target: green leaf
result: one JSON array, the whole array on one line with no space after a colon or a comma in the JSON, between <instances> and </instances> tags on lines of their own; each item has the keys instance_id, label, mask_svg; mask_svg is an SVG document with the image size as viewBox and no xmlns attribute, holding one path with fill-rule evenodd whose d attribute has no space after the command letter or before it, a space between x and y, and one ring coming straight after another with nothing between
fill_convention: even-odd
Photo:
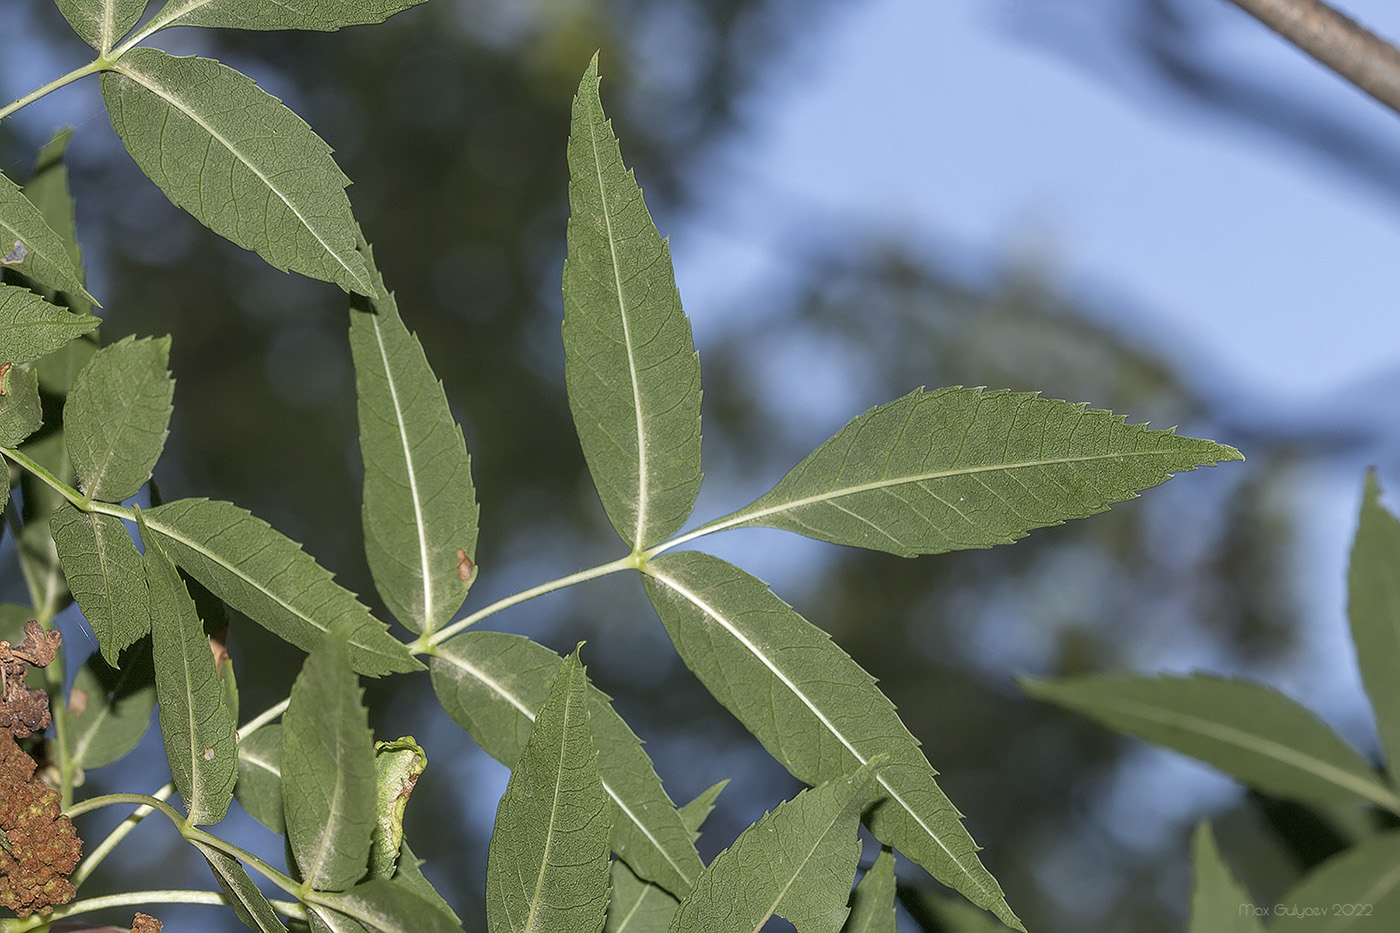
<instances>
[{"instance_id":1,"label":"green leaf","mask_svg":"<svg viewBox=\"0 0 1400 933\"><path fill-rule=\"evenodd\" d=\"M372 838L369 867L370 877L389 877L393 875L403 840L403 817L408 799L428 762L423 750L413 738L405 737L396 740L377 742L375 746L375 759L377 774L376 826Z\"/></svg>"},{"instance_id":2,"label":"green leaf","mask_svg":"<svg viewBox=\"0 0 1400 933\"><path fill-rule=\"evenodd\" d=\"M94 301L82 285L81 274L62 238L49 224L41 212L12 181L0 173L0 265L21 273L37 284Z\"/></svg>"},{"instance_id":3,"label":"green leaf","mask_svg":"<svg viewBox=\"0 0 1400 933\"><path fill-rule=\"evenodd\" d=\"M375 822L376 776L374 749L360 688L351 666L348 647L342 632L329 635L309 656L291 691L290 704L282 718L281 767L287 838L303 878L316 890L345 891L365 876Z\"/></svg>"},{"instance_id":4,"label":"green leaf","mask_svg":"<svg viewBox=\"0 0 1400 933\"><path fill-rule=\"evenodd\" d=\"M151 630L151 612L143 560L124 523L112 516L80 511L67 502L54 511L50 521L51 531L71 590L97 638L103 656L112 667L118 666L120 653Z\"/></svg>"},{"instance_id":5,"label":"green leaf","mask_svg":"<svg viewBox=\"0 0 1400 933\"><path fill-rule=\"evenodd\" d=\"M384 879L372 879L355 886L343 894L317 893L308 898L312 904L327 906L359 923L364 929L386 933L460 933L461 927L445 914L432 902L424 898L403 882ZM324 911L318 911L323 919L327 916Z\"/></svg>"},{"instance_id":6,"label":"green leaf","mask_svg":"<svg viewBox=\"0 0 1400 933\"><path fill-rule=\"evenodd\" d=\"M430 368L418 339L404 327L393 299L375 273L378 296L372 301L355 301L351 312L350 341L355 366L361 453L364 464L363 519L366 553L376 588L397 619L416 631L431 632L447 622L462 604L473 579L478 515L467 450L462 432L452 418L444 390Z\"/></svg>"},{"instance_id":7,"label":"green leaf","mask_svg":"<svg viewBox=\"0 0 1400 933\"><path fill-rule=\"evenodd\" d=\"M91 315L79 315L49 303L26 289L0 284L0 355L0 362L21 363L31 361L61 348L71 340L97 328L101 320Z\"/></svg>"},{"instance_id":8,"label":"green leaf","mask_svg":"<svg viewBox=\"0 0 1400 933\"><path fill-rule=\"evenodd\" d=\"M244 924L260 933L286 933L286 928L277 917L270 903L253 882L237 860L219 850L198 841L191 843L203 854L230 905L238 917Z\"/></svg>"},{"instance_id":9,"label":"green leaf","mask_svg":"<svg viewBox=\"0 0 1400 933\"><path fill-rule=\"evenodd\" d=\"M714 784L691 801L678 809L682 821L693 837L698 838L702 825L714 808L714 804L720 794L729 784L729 780L725 779Z\"/></svg>"},{"instance_id":10,"label":"green leaf","mask_svg":"<svg viewBox=\"0 0 1400 933\"><path fill-rule=\"evenodd\" d=\"M284 834L286 830L282 789L281 752L282 725L274 723L263 726L245 737L240 737L238 747L238 779L234 789L235 796L248 813L275 833Z\"/></svg>"},{"instance_id":11,"label":"green leaf","mask_svg":"<svg viewBox=\"0 0 1400 933\"><path fill-rule=\"evenodd\" d=\"M349 26L380 23L397 13L420 4L426 0L313 0L294 4L268 3L264 0L170 0L151 23L161 28L172 26L198 26L261 30L281 30L285 29L330 31Z\"/></svg>"},{"instance_id":12,"label":"green leaf","mask_svg":"<svg viewBox=\"0 0 1400 933\"><path fill-rule=\"evenodd\" d=\"M1012 927L1020 928L996 881L977 859L977 847L960 821L960 814L936 784L934 771L874 680L820 630L807 622L754 577L719 559L697 551L660 556L645 568L647 591L681 657L718 701L728 708L796 778L815 785L854 770L882 752L890 761L878 771L867 821L874 835Z\"/></svg>"},{"instance_id":13,"label":"green leaf","mask_svg":"<svg viewBox=\"0 0 1400 933\"><path fill-rule=\"evenodd\" d=\"M711 862L692 891L683 900L670 928L675 933L758 933L774 914L790 920L800 933L837 933L848 914L846 903L861 850L857 829L862 802L869 799L871 768L867 765L850 775L836 778L804 791L763 816Z\"/></svg>"},{"instance_id":14,"label":"green leaf","mask_svg":"<svg viewBox=\"0 0 1400 933\"><path fill-rule=\"evenodd\" d=\"M896 933L896 918L894 902L896 891L895 861L893 851L884 847L872 866L864 875L852 894L850 915L842 933Z\"/></svg>"},{"instance_id":15,"label":"green leaf","mask_svg":"<svg viewBox=\"0 0 1400 933\"><path fill-rule=\"evenodd\" d=\"M1375 836L1326 860L1280 898L1269 927L1270 932L1341 933L1395 929L1400 918L1400 831Z\"/></svg>"},{"instance_id":16,"label":"green leaf","mask_svg":"<svg viewBox=\"0 0 1400 933\"><path fill-rule=\"evenodd\" d=\"M115 43L133 28L148 5L148 0L54 0L60 10L78 36L94 48L104 53L111 50Z\"/></svg>"},{"instance_id":17,"label":"green leaf","mask_svg":"<svg viewBox=\"0 0 1400 933\"><path fill-rule=\"evenodd\" d=\"M86 285L81 248L77 241L73 198L70 190L65 158L67 147L72 135L72 129L62 128L57 131L39 152L34 173L24 188L24 196L37 208L47 224L59 235L80 283ZM94 307L91 298L82 293L63 292L37 286L52 303L66 306L82 317L90 316ZM46 389L51 391L46 373L41 370L40 378ZM66 392L67 386L63 386L59 394Z\"/></svg>"},{"instance_id":18,"label":"green leaf","mask_svg":"<svg viewBox=\"0 0 1400 933\"><path fill-rule=\"evenodd\" d=\"M335 583L330 574L296 544L256 517L230 503L200 499L182 499L144 512L147 523L177 564L229 605L291 643L309 652L327 632L344 627L349 633L351 660L357 672L370 676L423 669L421 665L351 593Z\"/></svg>"},{"instance_id":19,"label":"green leaf","mask_svg":"<svg viewBox=\"0 0 1400 933\"><path fill-rule=\"evenodd\" d=\"M591 933L603 927L608 897L608 851L610 830L607 799L598 771L597 756L589 727L589 703L586 678L576 650L562 665L499 804L488 856L486 900L487 926L490 933Z\"/></svg>"},{"instance_id":20,"label":"green leaf","mask_svg":"<svg viewBox=\"0 0 1400 933\"><path fill-rule=\"evenodd\" d=\"M431 665L433 686L444 709L494 758L513 768L533 727L536 711L543 705L563 661L554 652L521 636L471 630L438 646ZM680 895L687 891L703 867L690 832L676 812L638 738L613 709L606 695L589 685L589 707L592 733L596 742L603 785L612 805L612 847L640 876Z\"/></svg>"},{"instance_id":21,"label":"green leaf","mask_svg":"<svg viewBox=\"0 0 1400 933\"><path fill-rule=\"evenodd\" d=\"M0 446L16 447L38 429L42 422L42 414L37 377L34 371L19 365L0 363Z\"/></svg>"},{"instance_id":22,"label":"green leaf","mask_svg":"<svg viewBox=\"0 0 1400 933\"><path fill-rule=\"evenodd\" d=\"M147 583L149 588L155 681L161 731L175 786L187 808L191 825L218 823L224 815L232 798L237 768L236 733L218 681L208 639L194 605L176 569L154 539L147 537L143 526Z\"/></svg>"},{"instance_id":23,"label":"green leaf","mask_svg":"<svg viewBox=\"0 0 1400 933\"><path fill-rule=\"evenodd\" d=\"M1350 559L1348 608L1352 635L1363 680L1375 713L1382 746L1392 774L1400 769L1400 522L1380 504L1381 489L1371 471L1366 479L1358 526Z\"/></svg>"},{"instance_id":24,"label":"green leaf","mask_svg":"<svg viewBox=\"0 0 1400 933\"><path fill-rule=\"evenodd\" d=\"M921 389L858 416L790 471L771 491L741 511L704 527L709 531L748 526L772 526L822 540L910 556L1010 543L1036 528L1090 515L1195 466L1243 458L1234 448L1128 423L1120 415L1030 394L955 387L929 392Z\"/></svg>"},{"instance_id":25,"label":"green leaf","mask_svg":"<svg viewBox=\"0 0 1400 933\"><path fill-rule=\"evenodd\" d=\"M125 666L119 670L107 664L99 654L92 654L75 675L67 705L68 720L63 736L70 757L79 767L90 770L115 762L136 748L148 728L156 703L155 677L150 643L144 642L124 654Z\"/></svg>"},{"instance_id":26,"label":"green leaf","mask_svg":"<svg viewBox=\"0 0 1400 933\"><path fill-rule=\"evenodd\" d=\"M640 878L622 860L613 860L611 867L610 880L612 891L603 933L667 933L680 903L663 889Z\"/></svg>"},{"instance_id":27,"label":"green leaf","mask_svg":"<svg viewBox=\"0 0 1400 933\"><path fill-rule=\"evenodd\" d=\"M1256 908L1248 892L1235 878L1222 857L1208 823L1203 821L1197 824L1193 840L1193 871L1195 884L1191 904L1191 912L1188 933L1263 933L1263 926L1258 917L1265 914Z\"/></svg>"},{"instance_id":28,"label":"green leaf","mask_svg":"<svg viewBox=\"0 0 1400 933\"><path fill-rule=\"evenodd\" d=\"M26 470L19 481L23 496L22 518L24 523L18 537L19 563L38 617L51 618L72 600L63 574L55 543L52 538L49 520L54 510L66 502L61 494ZM75 480L61 432L45 432L24 444L25 452L61 480L71 485Z\"/></svg>"},{"instance_id":29,"label":"green leaf","mask_svg":"<svg viewBox=\"0 0 1400 933\"><path fill-rule=\"evenodd\" d=\"M567 255L563 281L565 311L563 327L568 398L583 450L607 515L621 537L637 550L676 532L690 514L700 483L700 368L690 329L675 284L668 244L658 234L634 178L622 162L619 146L601 106L596 55L575 97L568 156L571 173Z\"/></svg>"},{"instance_id":30,"label":"green leaf","mask_svg":"<svg viewBox=\"0 0 1400 933\"><path fill-rule=\"evenodd\" d=\"M344 188L350 182L332 160L330 148L299 117L240 73L217 62L193 57L177 58L155 49L136 47L101 75L102 91L114 128L135 161L169 198L215 232L260 255L272 266L336 283L348 291L373 295L373 286L362 256L356 251L356 226Z\"/></svg>"},{"instance_id":31,"label":"green leaf","mask_svg":"<svg viewBox=\"0 0 1400 933\"><path fill-rule=\"evenodd\" d=\"M98 351L83 369L69 393L64 409L65 438L82 489L89 498L115 502L134 495L149 478L164 446L172 410L174 383L167 368L170 337L137 340L131 336Z\"/></svg>"},{"instance_id":32,"label":"green leaf","mask_svg":"<svg viewBox=\"0 0 1400 933\"><path fill-rule=\"evenodd\" d=\"M397 869L394 876L395 882L401 887L409 890L436 906L438 910L456 924L460 925L460 919L457 915L421 872L421 865L425 864L424 860L417 858L406 839L401 844Z\"/></svg>"},{"instance_id":33,"label":"green leaf","mask_svg":"<svg viewBox=\"0 0 1400 933\"><path fill-rule=\"evenodd\" d=\"M1089 716L1104 725L1161 744L1205 761L1243 782L1275 795L1309 801L1365 800L1400 813L1400 801L1366 762L1313 713L1268 687L1198 674L1187 677L1136 677L1092 676L1046 681L1021 679L1028 694Z\"/></svg>"}]
</instances>

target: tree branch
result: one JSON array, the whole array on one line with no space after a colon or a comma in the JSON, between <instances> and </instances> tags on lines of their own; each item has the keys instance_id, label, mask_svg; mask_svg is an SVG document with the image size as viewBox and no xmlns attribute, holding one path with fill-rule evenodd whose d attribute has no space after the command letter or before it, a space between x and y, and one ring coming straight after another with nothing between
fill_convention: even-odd
<instances>
[{"instance_id":1,"label":"tree branch","mask_svg":"<svg viewBox=\"0 0 1400 933\"><path fill-rule=\"evenodd\" d=\"M1400 49L1371 32L1350 18L1319 0L1231 0L1234 4L1255 17L1312 57L1396 112L1400 114Z\"/></svg>"}]
</instances>

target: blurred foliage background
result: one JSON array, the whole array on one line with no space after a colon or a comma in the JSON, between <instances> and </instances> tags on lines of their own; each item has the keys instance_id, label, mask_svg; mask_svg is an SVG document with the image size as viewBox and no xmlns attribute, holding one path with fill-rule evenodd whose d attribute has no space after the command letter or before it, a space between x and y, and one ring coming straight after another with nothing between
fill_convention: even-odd
<instances>
[{"instance_id":1,"label":"blurred foliage background","mask_svg":"<svg viewBox=\"0 0 1400 933\"><path fill-rule=\"evenodd\" d=\"M1223 841L1263 904L1356 829L1343 815L1297 812L1223 787L1192 766L1025 699L1012 675L1157 668L1183 657L1262 676L1292 655L1296 625L1291 484L1298 468L1357 439L1283 433L1245 422L1179 358L1112 327L1113 310L1058 293L1036 262L985 262L975 271L927 245L812 228L786 258L797 274L723 313L724 331L703 346L706 480L699 517L746 503L851 416L921 385L965 384L1038 390L1241 446L1249 462L1182 478L1097 518L1039 532L1013 547L908 561L745 531L715 546L754 570L880 679L925 748L1013 905L1032 930L1178 930L1190 897L1185 843L1195 819L1216 813ZM588 480L563 395L559 286L566 215L565 143L570 99L591 53L601 48L605 102L664 234L696 207L691 181L717 147L760 114L745 105L767 66L847 0L436 0L382 26L331 34L176 31L156 45L216 57L247 72L302 115L337 151L358 217L465 430L483 510L474 605L618 555ZM140 176L98 114L78 126L72 162L80 231L105 319L102 337L171 333L177 389L174 428L157 476L163 495L229 498L290 534L378 610L359 541L359 468L344 296L331 286L281 274L205 231ZM632 579L612 578L526 604L489 622L565 650L585 638L591 674L643 737L678 803L723 778L734 778L700 843L707 858L797 786L685 673ZM1010 21L1067 54L1142 70L1193 104L1268 128L1397 194L1396 160L1364 139L1338 140L1307 107L1276 98L1216 58L1172 0L1079 1L1107 30L1033 4L1011 4ZM425 677L368 684L378 735L417 734L432 760L409 808L408 837L470 929L480 929L487 836L506 774L435 708ZM87 59L49 0L7 0L0 96L8 101ZM302 658L239 618L230 639L248 716L283 697ZM161 878L156 887L210 886L203 868L160 827L146 825L111 872ZM53 127L42 113L0 123L0 156L17 181ZM148 756L88 775L92 793L163 783L163 759L148 735ZM935 885L909 873L908 920L938 928ZM240 928L202 909L162 913L176 929ZM276 840L250 820L232 822L235 840L263 851ZM64 616L70 646L84 644L81 619Z\"/></svg>"}]
</instances>

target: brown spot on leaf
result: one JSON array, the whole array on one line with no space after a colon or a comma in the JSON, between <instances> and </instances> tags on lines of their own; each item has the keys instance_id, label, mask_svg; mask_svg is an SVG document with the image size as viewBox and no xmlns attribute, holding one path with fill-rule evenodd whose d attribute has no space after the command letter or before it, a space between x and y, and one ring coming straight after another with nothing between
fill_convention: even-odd
<instances>
[{"instance_id":1,"label":"brown spot on leaf","mask_svg":"<svg viewBox=\"0 0 1400 933\"><path fill-rule=\"evenodd\" d=\"M472 560L469 558L463 549L459 548L456 550L457 564L457 570L459 578L462 582L467 582L471 577L474 567Z\"/></svg>"},{"instance_id":2,"label":"brown spot on leaf","mask_svg":"<svg viewBox=\"0 0 1400 933\"><path fill-rule=\"evenodd\" d=\"M73 688L70 693L67 705L68 711L76 716L82 716L87 708L88 700L87 692L78 688Z\"/></svg>"}]
</instances>

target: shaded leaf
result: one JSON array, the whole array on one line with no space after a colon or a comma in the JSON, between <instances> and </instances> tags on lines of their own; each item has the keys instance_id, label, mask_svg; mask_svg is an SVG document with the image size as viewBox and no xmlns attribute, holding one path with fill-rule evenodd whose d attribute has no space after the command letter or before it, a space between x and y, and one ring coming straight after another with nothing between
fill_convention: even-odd
<instances>
[{"instance_id":1,"label":"shaded leaf","mask_svg":"<svg viewBox=\"0 0 1400 933\"><path fill-rule=\"evenodd\" d=\"M563 662L500 802L488 856L486 904L488 930L492 933L592 933L603 928L608 897L608 850L610 831L607 798L598 772L597 755L589 728L587 681L577 651Z\"/></svg>"},{"instance_id":2,"label":"shaded leaf","mask_svg":"<svg viewBox=\"0 0 1400 933\"><path fill-rule=\"evenodd\" d=\"M104 53L112 49L115 43L133 28L148 5L148 0L55 0L58 7L77 35L94 48Z\"/></svg>"},{"instance_id":3,"label":"shaded leaf","mask_svg":"<svg viewBox=\"0 0 1400 933\"><path fill-rule=\"evenodd\" d=\"M54 511L50 521L51 533L71 590L97 638L102 655L110 666L118 666L120 653L151 630L151 612L143 559L122 520L112 516L80 511L66 501Z\"/></svg>"},{"instance_id":4,"label":"shaded leaf","mask_svg":"<svg viewBox=\"0 0 1400 933\"><path fill-rule=\"evenodd\" d=\"M282 787L287 836L302 877L319 891L346 891L365 875L375 821L376 775L373 744L357 678L351 668L347 644L342 633L331 634L309 655L292 689L289 706L282 718L281 765L283 777Z\"/></svg>"},{"instance_id":5,"label":"shaded leaf","mask_svg":"<svg viewBox=\"0 0 1400 933\"><path fill-rule=\"evenodd\" d=\"M203 854L230 905L238 917L244 924L260 933L286 933L286 927L281 923L269 902L249 877L247 873L237 860L217 849L197 841L191 843Z\"/></svg>"},{"instance_id":6,"label":"shaded leaf","mask_svg":"<svg viewBox=\"0 0 1400 933\"><path fill-rule=\"evenodd\" d=\"M1137 677L1091 676L1048 681L1021 679L1022 686L1030 695L1084 714L1109 727L1161 744L1205 761L1245 783L1275 795L1304 800L1332 801L1362 799L1400 813L1400 802L1365 761L1313 713L1268 687L1199 674L1186 677Z\"/></svg>"},{"instance_id":7,"label":"shaded leaf","mask_svg":"<svg viewBox=\"0 0 1400 933\"><path fill-rule=\"evenodd\" d=\"M431 666L434 689L445 710L494 758L513 768L533 727L535 711L542 706L563 663L556 653L521 636L482 631L469 631L437 646ZM637 737L613 709L606 695L589 685L590 726L596 742L603 785L612 805L612 847L640 876L678 894L686 892L703 867L692 840Z\"/></svg>"},{"instance_id":8,"label":"shaded leaf","mask_svg":"<svg viewBox=\"0 0 1400 933\"><path fill-rule=\"evenodd\" d=\"M19 363L32 361L61 348L71 340L96 329L101 320L91 315L79 315L49 303L26 289L0 284L0 349L0 362Z\"/></svg>"},{"instance_id":9,"label":"shaded leaf","mask_svg":"<svg viewBox=\"0 0 1400 933\"><path fill-rule=\"evenodd\" d=\"M0 363L0 446L16 447L37 430L42 422L42 415L37 376L31 369L18 365Z\"/></svg>"},{"instance_id":10,"label":"shaded leaf","mask_svg":"<svg viewBox=\"0 0 1400 933\"><path fill-rule=\"evenodd\" d=\"M81 249L77 241L73 198L70 189L65 161L66 149L72 135L72 129L63 128L56 131L38 154L34 173L23 189L24 196L37 208L47 224L59 235L81 284L87 284ZM91 316L94 304L90 297L80 292L76 293L50 288L31 282L51 302L68 307L81 317ZM41 383L47 391L63 394L71 384L71 380L57 389L51 385L50 374L41 366L40 375ZM96 341L94 336L89 338L95 350ZM73 369L72 376L76 376L77 369Z\"/></svg>"},{"instance_id":11,"label":"shaded leaf","mask_svg":"<svg viewBox=\"0 0 1400 933\"><path fill-rule=\"evenodd\" d=\"M698 838L702 825L714 808L714 804L720 794L729 784L729 780L725 779L714 784L688 803L679 808L678 812L684 824L694 837Z\"/></svg>"},{"instance_id":12,"label":"shaded leaf","mask_svg":"<svg viewBox=\"0 0 1400 933\"><path fill-rule=\"evenodd\" d=\"M1280 899L1269 927L1270 932L1342 933L1351 931L1392 930L1400 923L1400 836L1399 831L1375 836L1326 860L1303 878Z\"/></svg>"},{"instance_id":13,"label":"shaded leaf","mask_svg":"<svg viewBox=\"0 0 1400 933\"><path fill-rule=\"evenodd\" d=\"M416 631L433 631L449 620L463 602L473 578L478 516L468 454L461 430L452 418L443 387L431 370L417 337L409 332L399 317L396 304L375 272L376 299L354 302L350 317L350 342L355 367L361 455L364 463L363 520L366 554L377 590L397 619Z\"/></svg>"},{"instance_id":14,"label":"shaded leaf","mask_svg":"<svg viewBox=\"0 0 1400 933\"><path fill-rule=\"evenodd\" d=\"M144 559L150 596L152 642L160 725L174 784L185 804L191 824L212 824L222 819L232 798L237 766L236 737L233 721L225 704L202 623L178 573L157 542L144 536L147 549Z\"/></svg>"},{"instance_id":15,"label":"shaded leaf","mask_svg":"<svg viewBox=\"0 0 1400 933\"><path fill-rule=\"evenodd\" d=\"M0 257L19 257L4 260L4 267L23 274L36 284L93 300L83 287L80 273L62 238L49 224L41 212L12 181L0 173Z\"/></svg>"},{"instance_id":16,"label":"shaded leaf","mask_svg":"<svg viewBox=\"0 0 1400 933\"><path fill-rule=\"evenodd\" d=\"M1348 610L1352 635L1363 680L1374 710L1382 745L1392 774L1400 767L1400 522L1380 504L1380 487L1372 471L1367 475L1356 535L1350 558Z\"/></svg>"},{"instance_id":17,"label":"shaded leaf","mask_svg":"<svg viewBox=\"0 0 1400 933\"><path fill-rule=\"evenodd\" d=\"M281 766L281 749L282 725L273 723L264 726L245 737L240 737L238 747L238 778L235 788L235 796L248 813L275 833L282 834L286 831L283 805Z\"/></svg>"},{"instance_id":18,"label":"shaded leaf","mask_svg":"<svg viewBox=\"0 0 1400 933\"><path fill-rule=\"evenodd\" d=\"M327 906L360 924L364 929L386 933L458 933L461 928L435 905L417 894L412 888L402 882L383 879L373 879L354 886L349 891L339 894L318 892L309 899L315 904ZM327 917L325 911L319 911L321 917Z\"/></svg>"},{"instance_id":19,"label":"shaded leaf","mask_svg":"<svg viewBox=\"0 0 1400 933\"><path fill-rule=\"evenodd\" d=\"M394 877L395 882L401 887L410 890L436 906L439 910L454 923L460 925L460 918L421 872L421 865L425 864L424 860L417 858L406 840L401 843L398 864Z\"/></svg>"},{"instance_id":20,"label":"shaded leaf","mask_svg":"<svg viewBox=\"0 0 1400 933\"><path fill-rule=\"evenodd\" d=\"M344 188L349 182L332 159L330 149L305 122L239 72L209 59L177 58L155 49L137 47L126 54L101 76L102 92L115 130L138 165L175 204L187 210L211 230L260 255L272 266L336 283L348 291L374 294L362 256L356 251L356 226Z\"/></svg>"},{"instance_id":21,"label":"shaded leaf","mask_svg":"<svg viewBox=\"0 0 1400 933\"><path fill-rule=\"evenodd\" d=\"M896 933L895 895L896 891L895 861L893 851L884 847L871 867L866 872L852 894L850 914L842 933Z\"/></svg>"},{"instance_id":22,"label":"shaded leaf","mask_svg":"<svg viewBox=\"0 0 1400 933\"><path fill-rule=\"evenodd\" d=\"M740 511L706 526L707 530L759 525L785 529L818 539L909 556L1011 543L1032 529L1099 512L1169 478L1170 474L1241 457L1234 448L1125 422L1121 415L1026 393L955 387L930 392L921 389L860 415L793 468L770 492Z\"/></svg>"},{"instance_id":23,"label":"shaded leaf","mask_svg":"<svg viewBox=\"0 0 1400 933\"><path fill-rule=\"evenodd\" d=\"M395 740L375 743L375 757L377 780L376 811L377 820L372 839L369 867L370 877L389 877L393 875L403 840L403 821L406 805L417 781L427 765L427 758L422 748L410 736Z\"/></svg>"},{"instance_id":24,"label":"shaded leaf","mask_svg":"<svg viewBox=\"0 0 1400 933\"><path fill-rule=\"evenodd\" d=\"M172 26L200 26L266 30L288 29L329 31L348 26L379 23L399 12L420 4L426 0L312 0L295 4L269 3L264 0L170 0L151 22L161 28Z\"/></svg>"},{"instance_id":25,"label":"shaded leaf","mask_svg":"<svg viewBox=\"0 0 1400 933\"><path fill-rule=\"evenodd\" d=\"M351 659L357 672L371 676L422 669L421 665L351 593L333 582L332 576L298 545L255 516L229 503L202 499L182 499L145 511L146 522L176 563L226 603L303 650L310 650L331 629L348 630Z\"/></svg>"},{"instance_id":26,"label":"shaded leaf","mask_svg":"<svg viewBox=\"0 0 1400 933\"><path fill-rule=\"evenodd\" d=\"M67 705L68 720L63 736L70 758L82 769L94 769L116 761L135 749L149 726L156 703L156 692L150 642L143 642L123 654L125 666L119 670L107 664L99 654L92 654L77 672L70 690Z\"/></svg>"},{"instance_id":27,"label":"shaded leaf","mask_svg":"<svg viewBox=\"0 0 1400 933\"><path fill-rule=\"evenodd\" d=\"M700 483L700 370L689 323L682 310L667 243L658 234L634 178L622 162L619 146L601 106L596 55L575 96L568 153L571 176L567 256L563 275L565 371L570 407L589 468L606 512L619 535L637 550L678 530L691 512Z\"/></svg>"},{"instance_id":28,"label":"shaded leaf","mask_svg":"<svg viewBox=\"0 0 1400 933\"><path fill-rule=\"evenodd\" d=\"M982 908L993 911L1008 925L1020 928L997 883L976 856L977 848L960 821L961 815L935 783L935 773L875 681L821 631L802 618L755 577L713 556L687 551L655 558L645 569L647 591L681 657L718 701L731 711L796 778L815 785L852 771L882 752L890 757L877 775L867 822L874 834Z\"/></svg>"},{"instance_id":29,"label":"shaded leaf","mask_svg":"<svg viewBox=\"0 0 1400 933\"><path fill-rule=\"evenodd\" d=\"M22 517L24 523L18 536L18 547L21 569L35 607L35 614L51 618L72 600L51 533L49 520L54 510L67 501L61 494L26 470L21 476L20 485L23 495ZM24 451L58 478L72 486L75 480L61 432L47 431L25 443Z\"/></svg>"},{"instance_id":30,"label":"shaded leaf","mask_svg":"<svg viewBox=\"0 0 1400 933\"><path fill-rule=\"evenodd\" d=\"M149 478L164 446L172 410L174 383L167 368L170 338L142 339L128 337L97 352L78 376L64 407L64 428L67 445L81 488L89 498L115 502L134 495Z\"/></svg>"},{"instance_id":31,"label":"shaded leaf","mask_svg":"<svg viewBox=\"0 0 1400 933\"><path fill-rule=\"evenodd\" d=\"M1188 933L1262 933L1264 928L1256 914L1256 909L1248 892L1236 879L1222 858L1208 823L1203 821L1197 824L1193 839L1193 866L1194 884Z\"/></svg>"},{"instance_id":32,"label":"shaded leaf","mask_svg":"<svg viewBox=\"0 0 1400 933\"><path fill-rule=\"evenodd\" d=\"M612 861L610 873L611 895L604 929L605 933L667 933L679 906L678 900L663 889L638 877L621 859Z\"/></svg>"},{"instance_id":33,"label":"shaded leaf","mask_svg":"<svg viewBox=\"0 0 1400 933\"><path fill-rule=\"evenodd\" d=\"M773 914L789 919L800 933L837 933L849 913L846 905L861 849L857 829L862 802L869 798L870 767L866 765L851 775L837 778L804 791L770 811L742 833L730 848L717 855L682 902L670 928L675 933L758 933Z\"/></svg>"}]
</instances>

